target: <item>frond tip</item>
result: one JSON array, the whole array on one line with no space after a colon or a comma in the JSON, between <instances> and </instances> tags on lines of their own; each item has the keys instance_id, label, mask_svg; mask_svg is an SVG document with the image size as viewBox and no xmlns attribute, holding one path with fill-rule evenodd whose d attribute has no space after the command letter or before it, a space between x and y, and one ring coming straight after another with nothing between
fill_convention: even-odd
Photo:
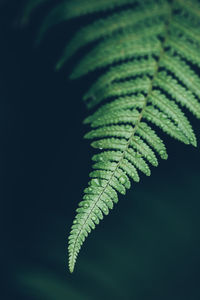
<instances>
[{"instance_id":1,"label":"frond tip","mask_svg":"<svg viewBox=\"0 0 200 300\"><path fill-rule=\"evenodd\" d=\"M168 135L186 144L197 145L196 138L190 123L182 108L189 110L195 117L200 118L200 78L197 71L200 66L200 6L198 0L142 0L77 0L69 1L65 0L53 9L46 18L41 29L40 38L49 27L59 22L86 15L98 13L99 19L92 23L82 27L66 47L62 56L57 65L59 69L75 52L89 44L91 49L75 67L71 75L73 80L101 68L101 75L92 85L83 98L88 108L98 108L83 121L92 128L84 137L92 140L92 147L99 150L92 158L94 163L88 186L84 191L83 199L79 204L69 237L69 271L73 272L77 256L86 237L109 212L118 201L118 193L125 195L132 182L139 182L141 172L150 177L152 166L158 166L158 157L166 160L168 156L163 140L158 136L157 129L161 130ZM28 8L27 15L31 12Z\"/></svg>"}]
</instances>

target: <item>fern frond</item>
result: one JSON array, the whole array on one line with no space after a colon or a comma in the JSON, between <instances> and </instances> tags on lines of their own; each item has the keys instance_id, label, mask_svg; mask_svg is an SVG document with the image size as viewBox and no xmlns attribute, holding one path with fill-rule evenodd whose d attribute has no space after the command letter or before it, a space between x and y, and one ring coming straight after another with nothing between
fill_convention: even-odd
<instances>
[{"instance_id":1,"label":"fern frond","mask_svg":"<svg viewBox=\"0 0 200 300\"><path fill-rule=\"evenodd\" d=\"M86 43L104 37L82 60L74 69L71 78L77 78L97 69L110 66L91 87L84 97L88 107L91 108L112 97L112 101L105 104L84 121L93 128L84 138L95 139L91 145L95 148L103 151L93 157L95 170L90 175L92 179L86 192L86 196L90 198L87 209L82 211L82 215L77 214L75 221L79 222L81 218L81 226L77 232L71 234L69 253L69 267L72 272L79 251L83 241L82 237L87 235L88 222L95 221L98 216L94 213L96 206L102 210L106 203L103 199L107 193L107 188L110 187L120 193L125 194L126 189L130 187L130 177L135 183L139 181L139 170L149 176L150 172L149 164L157 166L158 162L155 152L162 158L167 159L166 149L163 142L149 124L151 123L159 128L169 135L187 144L196 145L196 138L190 123L182 111L179 105L187 107L195 116L199 117L199 78L188 62L199 65L200 57L198 50L199 40L189 18L185 24L181 15L182 11L179 5L180 15L177 14L177 6L167 1L158 2L161 14L165 5L165 11L168 17L156 18L150 22L146 22L144 8L144 18L138 27L136 22L132 24L133 30L128 29L128 21L124 26L124 30L118 33L113 32L122 25L118 22L119 27L111 22L120 16L107 17L108 35L97 31L97 35L92 35L92 25L81 30L86 33L86 40L80 39L81 35L76 35L65 51L61 65L76 51ZM139 13L133 12L132 20L142 19L142 7ZM189 16L193 10L187 10L188 1L185 6L181 1L181 6L186 10ZM111 193L108 201L113 201ZM95 194L95 186L102 187L97 189ZM100 26L101 21L94 23ZM91 195L89 188L93 191Z\"/></svg>"},{"instance_id":2,"label":"fern frond","mask_svg":"<svg viewBox=\"0 0 200 300\"><path fill-rule=\"evenodd\" d=\"M118 201L118 193L125 194L131 185L131 181L139 182L141 171L148 176L151 174L151 166L158 166L158 156L166 160L168 156L165 145L162 139L158 136L157 129L161 129L166 134L186 144L197 145L196 138L191 125L182 108L183 107L200 119L200 77L196 71L200 65L200 39L199 35L200 25L200 3L195 0L146 0L142 1L130 0L75 0L64 1L56 6L45 19L40 33L40 37L53 25L59 22L82 16L99 12L99 18L81 29L72 39L66 47L61 58L57 64L57 68L61 67L72 55L85 46L91 45L91 49L74 68L70 78L76 79L98 69L102 71L100 76L91 86L84 96L84 100L89 108L99 107L83 121L92 128L84 137L92 141L91 146L100 151L91 158L94 162L88 186L84 191L83 199L79 204L69 237L69 270L73 272L76 260L81 247L85 239L88 235Z\"/></svg>"}]
</instances>

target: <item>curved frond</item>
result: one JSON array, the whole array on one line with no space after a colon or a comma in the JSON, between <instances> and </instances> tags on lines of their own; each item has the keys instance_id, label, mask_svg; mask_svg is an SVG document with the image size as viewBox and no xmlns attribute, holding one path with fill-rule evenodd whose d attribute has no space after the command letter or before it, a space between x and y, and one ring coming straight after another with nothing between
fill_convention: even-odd
<instances>
[{"instance_id":1,"label":"curved frond","mask_svg":"<svg viewBox=\"0 0 200 300\"><path fill-rule=\"evenodd\" d=\"M109 212L118 201L118 194L125 194L133 182L140 181L140 171L149 177L152 167L158 166L158 157L164 159L168 157L164 141L159 136L159 130L184 143L196 146L197 142L186 111L190 111L195 117L200 118L200 77L198 73L200 65L200 3L196 0L146 0L142 1L130 0L65 0L53 8L44 21L40 33L40 37L54 24L74 18L90 14L97 17L91 23L84 26L76 33L65 49L57 65L58 70L75 53L86 46L91 48L77 64L70 77L75 79L101 69L101 73L83 97L88 108L97 108L83 122L91 128L84 138L91 140L91 146L99 151L92 158L94 163L88 186L84 191L83 199L79 204L69 237L69 270L73 272L77 256L86 237ZM27 17L33 7L46 0L40 0L30 4L26 14Z\"/></svg>"},{"instance_id":2,"label":"curved frond","mask_svg":"<svg viewBox=\"0 0 200 300\"><path fill-rule=\"evenodd\" d=\"M146 16L146 9L138 6L136 12L129 10L119 14L109 16L105 21L106 32L100 26L102 19L93 24L96 31L92 32L92 25L82 29L74 38L65 50L63 58L59 62L60 66L79 48L92 41L104 37L78 64L72 73L71 78L77 78L97 69L109 67L90 88L83 98L89 109L106 101L106 103L101 106L91 115L85 119L85 123L91 126L92 130L84 136L88 139L94 139L91 145L95 148L100 150L99 154L94 155L93 160L97 163L93 166L95 170L90 175L92 179L85 195L91 200L88 207L84 212L84 216L78 213L75 219L78 223L80 217L85 219L75 234L71 234L74 238L70 240L69 257L69 268L73 271L75 261L83 241L82 236L86 236L90 226L88 222L95 221L96 216L94 212L97 206L102 212L106 202L102 199L107 199L107 189L111 188L117 192L124 194L132 181L138 182L140 177L139 172L150 175L150 165L158 166L157 153L162 159L167 159L166 147L152 126L157 127L172 137L186 144L196 145L196 138L191 125L181 108L183 106L190 110L195 116L199 117L200 107L199 99L200 91L200 78L189 63L200 65L199 42L197 31L193 26L192 16L198 17L192 8L188 10L188 1L179 1L180 5L165 1L155 1L158 12L149 10L149 20ZM120 23L126 13L133 15L132 20L128 20L124 23ZM182 14L187 11L186 23L183 20ZM140 17L142 21L138 27L137 22ZM124 29L120 32L116 32L120 26ZM114 19L119 19L119 23L115 24ZM112 201L112 192L110 196L108 201ZM165 14L160 19L160 16L164 10ZM107 99L112 99L108 104ZM109 206L105 212L108 213Z\"/></svg>"}]
</instances>

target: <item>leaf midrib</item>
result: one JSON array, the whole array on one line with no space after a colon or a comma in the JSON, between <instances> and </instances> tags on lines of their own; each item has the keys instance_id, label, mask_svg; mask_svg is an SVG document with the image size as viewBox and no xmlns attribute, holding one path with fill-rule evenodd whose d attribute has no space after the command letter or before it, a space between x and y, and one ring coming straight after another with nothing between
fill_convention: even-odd
<instances>
[{"instance_id":1,"label":"leaf midrib","mask_svg":"<svg viewBox=\"0 0 200 300\"><path fill-rule=\"evenodd\" d=\"M170 6L170 3L168 6L169 13L168 11L169 16L167 22L166 20L164 35L164 39L161 43L161 48L159 57L156 66L155 64L155 69L154 73L145 101L144 105L142 109L138 118L138 120L133 129L133 132L130 137L120 159L116 166L115 170L113 171L112 175L105 186L97 199L94 203L92 207L80 229L79 232L76 237L74 244L73 250L71 251L70 251L72 255L70 260L69 263L70 267L70 271L73 272L75 263L75 254L77 253L76 249L76 245L79 238L79 237L83 231L85 226L84 226L87 222L97 204L100 200L102 196L105 192L107 188L108 187L121 163L125 157L126 152L127 152L131 142L134 140L134 136L141 121L143 117L144 112L148 103L149 97L150 97L153 90L154 82L159 71L160 66L160 62L162 58L165 53L165 44L166 44L169 37L168 32L169 34L169 27L172 21L171 22L172 16L172 12L173 0Z\"/></svg>"}]
</instances>

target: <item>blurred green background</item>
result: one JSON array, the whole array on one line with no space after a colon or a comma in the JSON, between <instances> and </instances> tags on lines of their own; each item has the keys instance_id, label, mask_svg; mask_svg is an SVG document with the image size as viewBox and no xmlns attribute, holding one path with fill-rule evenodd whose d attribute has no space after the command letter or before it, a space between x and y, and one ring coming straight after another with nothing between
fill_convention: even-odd
<instances>
[{"instance_id":1,"label":"blurred green background","mask_svg":"<svg viewBox=\"0 0 200 300\"><path fill-rule=\"evenodd\" d=\"M87 184L93 150L89 147L89 143L82 138L87 128L81 124L87 112L81 100L81 96L93 78L71 82L66 79L75 60L59 73L54 73L53 68L63 46L78 26L77 22L71 22L67 29L65 24L59 25L48 34L40 48L34 49L33 44L38 27L47 6L36 12L28 28L19 28L16 16L19 15L21 3L17 1L8 1L5 6L0 6L0 34L1 38L0 57L0 119L1 145L2 219L2 234L3 240L1 250L3 288L2 299L41 300L91 300L108 299L143 300L147 299L158 300L200 300L200 233L200 192L199 188L200 178L200 162L199 147L195 149L164 137L168 147L169 161L160 161L159 168L153 168L151 178L142 177L140 183L134 185L125 197L121 197L118 205L113 210L87 239L80 253L74 273L70 274L67 268L67 238L77 205L81 199L83 189ZM189 114L192 123L200 143L199 123Z\"/></svg>"}]
</instances>

